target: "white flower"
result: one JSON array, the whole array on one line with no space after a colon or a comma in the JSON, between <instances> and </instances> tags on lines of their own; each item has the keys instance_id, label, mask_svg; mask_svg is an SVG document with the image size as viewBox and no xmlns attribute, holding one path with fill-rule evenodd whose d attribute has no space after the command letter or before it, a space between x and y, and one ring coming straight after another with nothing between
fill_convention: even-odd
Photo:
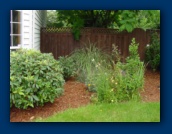
<instances>
[{"instance_id":1,"label":"white flower","mask_svg":"<svg viewBox=\"0 0 172 134\"><path fill-rule=\"evenodd\" d=\"M147 44L146 47L149 47L151 45Z\"/></svg>"},{"instance_id":2,"label":"white flower","mask_svg":"<svg viewBox=\"0 0 172 134\"><path fill-rule=\"evenodd\" d=\"M93 62L96 60L92 59L92 63Z\"/></svg>"}]
</instances>

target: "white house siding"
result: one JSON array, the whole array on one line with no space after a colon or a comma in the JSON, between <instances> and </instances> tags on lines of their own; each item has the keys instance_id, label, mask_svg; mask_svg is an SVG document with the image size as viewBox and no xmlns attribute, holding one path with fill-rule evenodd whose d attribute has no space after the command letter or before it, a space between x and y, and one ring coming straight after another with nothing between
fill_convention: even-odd
<instances>
[{"instance_id":1,"label":"white house siding","mask_svg":"<svg viewBox=\"0 0 172 134\"><path fill-rule=\"evenodd\" d=\"M46 10L22 10L22 17L23 15L22 20L22 48L33 49L40 50L40 28L45 26L46 24Z\"/></svg>"},{"instance_id":2,"label":"white house siding","mask_svg":"<svg viewBox=\"0 0 172 134\"><path fill-rule=\"evenodd\" d=\"M33 32L32 30L33 34L33 48L37 50L40 50L40 31L41 27L45 27L46 23L46 18L45 20L46 16L46 10L32 10L33 12Z\"/></svg>"},{"instance_id":3,"label":"white house siding","mask_svg":"<svg viewBox=\"0 0 172 134\"><path fill-rule=\"evenodd\" d=\"M32 47L32 10L22 10L22 48L24 48L31 49Z\"/></svg>"}]
</instances>

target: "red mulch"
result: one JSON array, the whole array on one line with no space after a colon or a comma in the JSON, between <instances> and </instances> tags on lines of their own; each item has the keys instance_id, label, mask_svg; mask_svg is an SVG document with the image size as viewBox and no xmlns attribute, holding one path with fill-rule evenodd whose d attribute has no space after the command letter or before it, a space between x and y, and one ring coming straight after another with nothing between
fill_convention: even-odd
<instances>
[{"instance_id":1,"label":"red mulch","mask_svg":"<svg viewBox=\"0 0 172 134\"><path fill-rule=\"evenodd\" d=\"M149 70L147 70L145 74L145 78L144 91L140 91L142 92L140 93L143 101L148 102L156 102L160 101L160 72L153 72Z\"/></svg>"},{"instance_id":2,"label":"red mulch","mask_svg":"<svg viewBox=\"0 0 172 134\"><path fill-rule=\"evenodd\" d=\"M56 99L54 103L47 103L42 107L40 107L30 108L26 110L22 110L15 108L14 107L10 109L10 122L29 122L35 119L35 118L42 117L42 118L47 117L56 113L60 111L63 111L69 108L75 108L86 105L90 103L90 97L92 93L89 92L84 84L71 79L66 82L64 86L64 93L60 98ZM144 91L141 91L141 93L142 101L149 102L159 102L160 100L160 73L158 72L146 71L145 76L145 80Z\"/></svg>"}]
</instances>

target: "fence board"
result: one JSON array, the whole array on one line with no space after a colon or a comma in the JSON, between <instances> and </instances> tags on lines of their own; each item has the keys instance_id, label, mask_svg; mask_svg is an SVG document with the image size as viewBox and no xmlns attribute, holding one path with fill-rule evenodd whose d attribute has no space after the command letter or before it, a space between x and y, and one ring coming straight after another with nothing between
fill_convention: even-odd
<instances>
[{"instance_id":1,"label":"fence board","mask_svg":"<svg viewBox=\"0 0 172 134\"><path fill-rule=\"evenodd\" d=\"M138 50L140 57L141 60L144 60L145 56L145 46L150 43L150 36L152 32L156 32L150 30L144 31L141 29L135 29L133 32L129 33L125 31L126 32L119 32L118 30L101 28L83 28L81 31L81 37L79 41L74 40L71 30L71 28L42 28L41 31L41 52L44 53L51 53L53 54L55 59L58 59L59 56L63 56L68 55L74 51L75 49L80 48L84 46L84 44L88 44L89 42L93 43L99 48L110 53L111 53L112 49L112 44L115 44L118 48L122 55L124 62L124 60L129 54L129 46L133 37L135 38L137 43L139 43L139 48ZM156 31L160 36L160 31L156 29Z\"/></svg>"}]
</instances>

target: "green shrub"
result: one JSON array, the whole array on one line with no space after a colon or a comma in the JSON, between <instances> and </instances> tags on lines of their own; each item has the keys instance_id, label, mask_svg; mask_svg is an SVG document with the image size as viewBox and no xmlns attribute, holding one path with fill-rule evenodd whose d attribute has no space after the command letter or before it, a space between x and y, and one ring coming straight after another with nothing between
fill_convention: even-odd
<instances>
[{"instance_id":1,"label":"green shrub","mask_svg":"<svg viewBox=\"0 0 172 134\"><path fill-rule=\"evenodd\" d=\"M66 56L62 56L58 58L60 59L58 60L60 64L63 69L63 74L65 80L66 78L66 80L72 76L74 76L76 71L75 63L73 59L73 58Z\"/></svg>"},{"instance_id":2,"label":"green shrub","mask_svg":"<svg viewBox=\"0 0 172 134\"><path fill-rule=\"evenodd\" d=\"M160 39L157 33L153 33L151 37L150 46L149 44L146 48L146 55L145 53L146 57L146 62L148 62L148 63L153 70L154 71L158 69L159 69L160 65Z\"/></svg>"},{"instance_id":3,"label":"green shrub","mask_svg":"<svg viewBox=\"0 0 172 134\"><path fill-rule=\"evenodd\" d=\"M63 71L58 61L57 61L53 58L52 54L43 54L38 51L32 50L18 50L18 51L10 53L10 107L14 106L18 108L25 109L29 107L33 107L36 105L42 105L46 102L53 102L55 98L59 97L63 92L64 79L63 78L62 71Z\"/></svg>"},{"instance_id":4,"label":"green shrub","mask_svg":"<svg viewBox=\"0 0 172 134\"><path fill-rule=\"evenodd\" d=\"M144 67L143 62L141 62L139 57L138 50L138 44L135 43L135 39L132 39L132 42L130 46L129 45L129 50L130 56L126 58L126 63L121 63L118 59L117 62L114 66L114 69L108 69L102 68L100 65L97 75L94 76L93 82L95 85L97 93L96 98L94 97L98 102L114 103L132 100L139 100L140 98L139 93L139 89L142 89L144 81ZM113 51L118 55L117 49Z\"/></svg>"},{"instance_id":5,"label":"green shrub","mask_svg":"<svg viewBox=\"0 0 172 134\"><path fill-rule=\"evenodd\" d=\"M135 43L135 39L132 39L132 42L130 46L129 45L129 50L130 56L126 58L126 63L121 63L119 58L120 58L118 51L115 46L112 47L116 48L112 51L117 57L116 56L116 61L117 63L112 66L111 63L106 63L106 66L111 66L115 68L104 68L102 65L98 66L96 74L91 80L92 84L89 84L89 86L95 89L96 93L96 95L90 99L96 100L96 102L100 102L113 103L126 101L133 100L140 100L139 91L143 86L144 80L144 67L143 62L141 62L139 57L138 50L138 44Z\"/></svg>"},{"instance_id":6,"label":"green shrub","mask_svg":"<svg viewBox=\"0 0 172 134\"><path fill-rule=\"evenodd\" d=\"M138 44L135 43L135 39L133 37L131 45L129 47L130 56L126 59L126 64L118 62L115 67L114 79L113 90L114 88L115 97L117 101L127 101L132 99L136 99L137 100L140 98L139 93L139 89L141 89L143 88L144 80L144 65L142 61L141 63L138 53Z\"/></svg>"}]
</instances>

